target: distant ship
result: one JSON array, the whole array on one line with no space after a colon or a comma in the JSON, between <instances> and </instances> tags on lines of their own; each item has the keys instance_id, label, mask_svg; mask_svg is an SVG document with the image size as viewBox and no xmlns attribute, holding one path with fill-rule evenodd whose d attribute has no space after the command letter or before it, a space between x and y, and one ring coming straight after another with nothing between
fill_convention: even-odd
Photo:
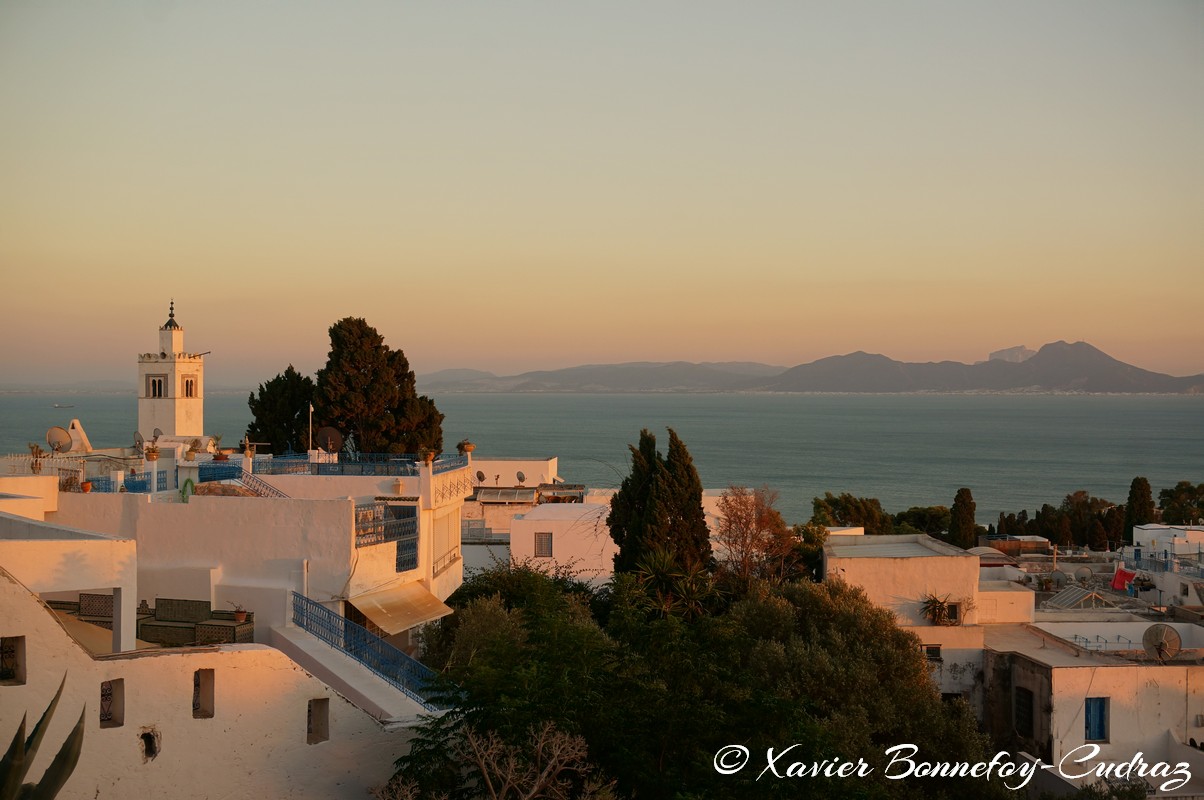
<instances>
[{"instance_id":1,"label":"distant ship","mask_svg":"<svg viewBox=\"0 0 1204 800\"><path fill-rule=\"evenodd\" d=\"M56 403L52 406L55 408L73 408L76 407L72 404L62 404Z\"/></svg>"}]
</instances>

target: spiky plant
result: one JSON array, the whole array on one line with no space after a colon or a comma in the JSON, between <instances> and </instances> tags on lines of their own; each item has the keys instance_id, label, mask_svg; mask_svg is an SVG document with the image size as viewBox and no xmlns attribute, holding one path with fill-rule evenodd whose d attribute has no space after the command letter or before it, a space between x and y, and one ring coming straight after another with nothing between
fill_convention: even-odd
<instances>
[{"instance_id":1,"label":"spiky plant","mask_svg":"<svg viewBox=\"0 0 1204 800\"><path fill-rule=\"evenodd\" d=\"M0 800L50 800L56 796L70 776L78 762L81 751L85 728L86 705L81 711L80 718L38 783L22 783L35 757L59 702L65 683L65 675L53 699L27 739L25 735L27 715L24 715L11 743L0 762Z\"/></svg>"}]
</instances>

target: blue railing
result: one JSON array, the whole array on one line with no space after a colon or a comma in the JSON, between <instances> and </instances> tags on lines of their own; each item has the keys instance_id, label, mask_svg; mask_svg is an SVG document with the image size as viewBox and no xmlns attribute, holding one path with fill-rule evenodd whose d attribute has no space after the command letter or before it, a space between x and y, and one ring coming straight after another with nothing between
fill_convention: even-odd
<instances>
[{"instance_id":1,"label":"blue railing","mask_svg":"<svg viewBox=\"0 0 1204 800\"><path fill-rule=\"evenodd\" d=\"M416 551L418 532L416 508L403 506L389 506L382 502L368 503L355 506L355 544L357 548L390 542L412 540Z\"/></svg>"},{"instance_id":2,"label":"blue railing","mask_svg":"<svg viewBox=\"0 0 1204 800\"><path fill-rule=\"evenodd\" d=\"M257 458L254 464L254 471L261 474L306 474L339 476L356 475L396 477L416 477L419 473L420 458L411 454L359 453L354 456L340 455L337 462L310 462L305 455L276 457L262 462ZM433 473L438 474L466 467L468 463L467 456L442 455L433 462Z\"/></svg>"},{"instance_id":3,"label":"blue railing","mask_svg":"<svg viewBox=\"0 0 1204 800\"><path fill-rule=\"evenodd\" d=\"M209 461L198 464L198 482L207 482L239 479L243 472L242 459L238 461Z\"/></svg>"},{"instance_id":4,"label":"blue railing","mask_svg":"<svg viewBox=\"0 0 1204 800\"><path fill-rule=\"evenodd\" d=\"M293 623L330 646L346 654L423 706L428 711L439 710L432 700L432 687L436 674L426 666L397 649L364 628L298 593L293 592Z\"/></svg>"},{"instance_id":5,"label":"blue railing","mask_svg":"<svg viewBox=\"0 0 1204 800\"><path fill-rule=\"evenodd\" d=\"M1135 559L1133 565L1137 570L1155 573L1168 572L1175 572L1186 577L1204 578L1204 568L1194 562L1178 559L1178 565L1176 566L1174 557L1169 559L1144 557L1139 559Z\"/></svg>"},{"instance_id":6,"label":"blue railing","mask_svg":"<svg viewBox=\"0 0 1204 800\"><path fill-rule=\"evenodd\" d=\"M433 472L436 474L447 472L466 467L468 466L468 458L465 456L454 456L444 455L436 459L433 465Z\"/></svg>"},{"instance_id":7,"label":"blue railing","mask_svg":"<svg viewBox=\"0 0 1204 800\"><path fill-rule=\"evenodd\" d=\"M251 490L260 497L265 497L281 499L289 499L290 496L268 483L243 470L242 470L237 479L245 486Z\"/></svg>"},{"instance_id":8,"label":"blue railing","mask_svg":"<svg viewBox=\"0 0 1204 800\"><path fill-rule=\"evenodd\" d=\"M128 474L120 484L116 483L111 476L99 476L85 479L92 484L91 492L102 493L112 493L119 492L122 486L128 493L149 493L151 482L150 473L142 473ZM166 491L176 483L176 470L159 469L156 474L155 492Z\"/></svg>"}]
</instances>

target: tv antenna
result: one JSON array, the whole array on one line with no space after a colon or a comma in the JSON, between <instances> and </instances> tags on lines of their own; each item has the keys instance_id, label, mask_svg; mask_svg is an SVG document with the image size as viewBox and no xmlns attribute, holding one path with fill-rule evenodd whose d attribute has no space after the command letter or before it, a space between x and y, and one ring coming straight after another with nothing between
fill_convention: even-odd
<instances>
[{"instance_id":1,"label":"tv antenna","mask_svg":"<svg viewBox=\"0 0 1204 800\"><path fill-rule=\"evenodd\" d=\"M1182 641L1178 632L1168 624L1158 623L1147 628L1142 637L1143 647L1146 653L1163 664L1175 657L1182 650Z\"/></svg>"},{"instance_id":2,"label":"tv antenna","mask_svg":"<svg viewBox=\"0 0 1204 800\"><path fill-rule=\"evenodd\" d=\"M67 430L60 426L51 426L46 433L46 441L52 452L56 453L70 451L72 446L71 436Z\"/></svg>"}]
</instances>

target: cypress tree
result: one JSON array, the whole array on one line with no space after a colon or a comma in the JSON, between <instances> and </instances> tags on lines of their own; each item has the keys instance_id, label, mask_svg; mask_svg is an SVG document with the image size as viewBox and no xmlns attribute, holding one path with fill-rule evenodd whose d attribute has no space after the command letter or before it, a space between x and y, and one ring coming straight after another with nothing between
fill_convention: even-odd
<instances>
[{"instance_id":1,"label":"cypress tree","mask_svg":"<svg viewBox=\"0 0 1204 800\"><path fill-rule=\"evenodd\" d=\"M711 568L712 562L709 533L701 503L702 487L688 450L671 428L667 458L657 451L655 437L645 428L641 432L638 446L630 446L632 469L613 498L607 524L620 552L615 557L615 573L632 571L655 550L668 553L679 568Z\"/></svg>"},{"instance_id":2,"label":"cypress tree","mask_svg":"<svg viewBox=\"0 0 1204 800\"><path fill-rule=\"evenodd\" d=\"M1127 502L1125 506L1124 531L1125 542L1129 544L1133 543L1133 528L1137 525L1147 524L1154 521L1154 505L1151 488L1148 480L1144 477L1137 476L1131 483Z\"/></svg>"},{"instance_id":3,"label":"cypress tree","mask_svg":"<svg viewBox=\"0 0 1204 800\"><path fill-rule=\"evenodd\" d=\"M949 542L965 549L973 548L977 541L977 530L975 516L976 505L969 488L962 487L957 491L951 511L951 517L949 533Z\"/></svg>"}]
</instances>

